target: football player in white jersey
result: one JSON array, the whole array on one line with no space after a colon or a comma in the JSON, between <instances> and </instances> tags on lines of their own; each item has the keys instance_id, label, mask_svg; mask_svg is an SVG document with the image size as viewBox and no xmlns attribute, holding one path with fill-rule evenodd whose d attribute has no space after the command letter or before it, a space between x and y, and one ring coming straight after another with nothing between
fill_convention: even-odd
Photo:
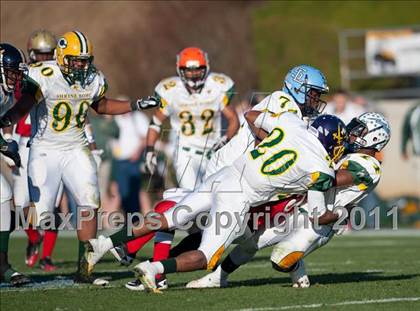
<instances>
[{"instance_id":1,"label":"football player in white jersey","mask_svg":"<svg viewBox=\"0 0 420 311\"><path fill-rule=\"evenodd\" d=\"M0 118L10 110L13 106L15 101L14 96L14 92L17 85L21 85L26 69L24 62L24 56L22 52L13 46L6 43L0 43L0 50ZM0 212L0 282L4 281L14 286L18 286L31 282L29 278L12 269L8 261L8 250L9 238L11 227L12 191L11 187L4 176L0 174L1 201ZM6 157L10 158L17 167L21 166L18 150L18 144L14 141L10 139L4 139L0 133L0 152ZM9 125L0 121L0 127L3 128Z\"/></svg>"},{"instance_id":2,"label":"football player in white jersey","mask_svg":"<svg viewBox=\"0 0 420 311\"><path fill-rule=\"evenodd\" d=\"M342 150L346 133L344 124L336 117L330 124L328 130L329 140L321 140L324 134L316 130L308 131L306 125L296 114L284 113L279 116L268 112L263 113L258 112L261 116L256 123L268 119L273 119L269 130L270 134L254 149L235 160L232 166L226 167L208 179L214 178L220 182L213 185L212 198L214 203L210 211L210 225L204 230L202 241L198 250L186 252L175 258L153 263L147 262L141 263L135 267L135 271L145 287L152 290L156 289L155 274L190 271L207 268L212 269L217 263L226 248L237 238L242 235L239 229L243 227L245 216L250 206L266 202L276 193L308 193L308 211L311 216L317 211L321 214L325 212L324 192L332 186L334 179L334 173L331 163L330 155L339 155L338 150ZM185 225L193 218L190 217L191 210L185 209L175 215L171 209L158 217L161 230L172 229ZM89 242L92 248L89 256L90 264L94 265L113 244L116 236L109 238L100 237ZM133 236L142 236L156 229L146 220L145 224L132 230ZM230 214L230 220L222 227L217 219L222 214ZM202 188L204 184L199 187L200 192L210 190ZM176 205L183 206L183 200Z\"/></svg>"},{"instance_id":3,"label":"football player in white jersey","mask_svg":"<svg viewBox=\"0 0 420 311\"><path fill-rule=\"evenodd\" d=\"M326 103L320 99L321 95L328 92L328 88L326 80L323 74L317 69L311 66L305 65L300 65L292 68L285 77L283 91L277 91L268 96L260 103L253 107L253 111L262 111L277 114L284 112L296 113L299 118L306 117L312 117L321 111ZM247 122L241 128L237 134L224 146L214 154L210 161L206 171L206 178L224 167L232 164L235 160L246 152L251 151L255 145L255 138ZM183 203L193 208L193 212L187 215L191 219L201 212L209 211L211 207L212 197L212 184L218 181L212 179L206 179L206 185L196 189L193 192L188 194ZM166 232L161 233L157 231L155 242L155 247L162 243L170 244L173 236ZM199 245L201 238L200 231L191 236L188 242L188 247L194 248L194 245ZM206 187L207 191L201 191L202 187ZM120 243L117 239L114 243ZM120 254L118 257L123 258Z\"/></svg>"},{"instance_id":4,"label":"football player in white jersey","mask_svg":"<svg viewBox=\"0 0 420 311\"><path fill-rule=\"evenodd\" d=\"M304 267L303 258L318 248L326 244L334 235L336 231L333 225L338 218L338 214L333 213L329 216L328 225L322 225L318 230L310 226L304 226L303 215L292 215L290 219L277 227L268 229L264 228L256 232L253 237L247 240L236 247L215 271L197 280L192 281L186 285L190 288L225 287L228 283L228 276L240 266L251 260L259 249L275 245L271 257L272 264L275 269L284 272L290 272L293 287L309 287L310 283ZM375 153L381 151L389 141L391 133L389 123L382 115L375 113L365 113L350 122L347 126L350 141L347 150L348 154L343 157L336 165L336 183L335 188L329 189L335 194L331 196L335 208L345 208L350 209L371 192L379 182L381 174L380 162L375 158ZM297 221L293 223L293 217L297 217Z\"/></svg>"},{"instance_id":5,"label":"football player in white jersey","mask_svg":"<svg viewBox=\"0 0 420 311\"><path fill-rule=\"evenodd\" d=\"M172 129L176 134L177 142L172 142L176 149L176 155L174 159L174 166L179 187L192 190L201 183L209 160L213 152L221 147L234 136L239 127L239 121L235 111L229 105L234 92L234 82L227 76L223 74L210 72L210 67L207 54L199 48L189 47L182 50L177 56L177 70L178 76L162 80L155 88L156 95L160 98L162 106L154 115L147 135L146 166L151 173L155 172L156 162L156 156L154 152L154 146L159 137L162 122L169 117ZM228 123L226 134L222 134L221 121L223 116L227 119Z\"/></svg>"},{"instance_id":6,"label":"football player in white jersey","mask_svg":"<svg viewBox=\"0 0 420 311\"><path fill-rule=\"evenodd\" d=\"M84 133L86 114L90 107L100 114L121 114L136 110L159 106L159 101L153 97L137 100L133 102L108 99L105 95L107 85L104 75L93 64L92 44L83 33L76 31L66 33L58 39L56 50L56 60L37 63L30 67L28 75L37 87L24 91L18 103L3 118L3 123L12 124L34 107L31 112L32 134L28 170L30 197L36 208L36 222L39 226L47 219L51 219L61 181L75 200L81 215L78 225L79 251L78 271L75 280L91 283L91 271L84 256L86 240L96 237L96 211L99 206L99 195L96 165Z\"/></svg>"}]
</instances>

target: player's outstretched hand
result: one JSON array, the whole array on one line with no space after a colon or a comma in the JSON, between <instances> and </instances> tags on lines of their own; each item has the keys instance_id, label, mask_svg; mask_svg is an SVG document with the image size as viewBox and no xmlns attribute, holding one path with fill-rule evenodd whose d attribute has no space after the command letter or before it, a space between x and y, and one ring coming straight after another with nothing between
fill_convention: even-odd
<instances>
[{"instance_id":1,"label":"player's outstretched hand","mask_svg":"<svg viewBox=\"0 0 420 311\"><path fill-rule=\"evenodd\" d=\"M159 98L153 96L149 96L147 97L138 99L132 103L133 108L136 108L132 110L144 110L152 108L159 107L161 103Z\"/></svg>"},{"instance_id":2,"label":"player's outstretched hand","mask_svg":"<svg viewBox=\"0 0 420 311\"><path fill-rule=\"evenodd\" d=\"M13 140L3 140L3 138L1 144L1 148L0 150L3 155L11 159L17 167L21 167L21 161L20 156L18 152L18 144Z\"/></svg>"}]
</instances>

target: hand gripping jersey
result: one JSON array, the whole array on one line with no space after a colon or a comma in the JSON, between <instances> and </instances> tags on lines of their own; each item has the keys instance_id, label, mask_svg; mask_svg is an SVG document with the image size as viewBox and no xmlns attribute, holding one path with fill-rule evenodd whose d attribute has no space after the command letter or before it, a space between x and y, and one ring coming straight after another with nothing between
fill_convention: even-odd
<instances>
[{"instance_id":1,"label":"hand gripping jersey","mask_svg":"<svg viewBox=\"0 0 420 311\"><path fill-rule=\"evenodd\" d=\"M233 165L252 188L256 190L264 201L269 200L274 194L279 192L287 194L292 193L303 193L308 190L325 191L332 187L335 175L330 159L325 149L316 136L310 132L304 122L295 114L286 112L280 115L268 115L266 128L270 129L269 135L255 148L234 161Z\"/></svg>"},{"instance_id":2,"label":"hand gripping jersey","mask_svg":"<svg viewBox=\"0 0 420 311\"><path fill-rule=\"evenodd\" d=\"M334 206L337 207L345 207L349 205L358 203L361 200L376 187L379 182L381 174L381 165L378 160L371 156L359 153L351 153L342 158L337 164L335 168L346 170L350 172L353 175L354 185L350 186L340 187L335 188L336 192Z\"/></svg>"},{"instance_id":3,"label":"hand gripping jersey","mask_svg":"<svg viewBox=\"0 0 420 311\"><path fill-rule=\"evenodd\" d=\"M92 77L92 81L83 88L78 84L70 85L63 76L55 60L46 62L31 64L29 70L29 75L38 85L38 89L33 91L38 104L31 112L32 136L32 143L43 147L67 150L79 146L83 146L87 145L87 140L84 134L85 120L88 109L92 103L101 99L104 95L107 88L107 84L103 74L99 71Z\"/></svg>"},{"instance_id":4,"label":"hand gripping jersey","mask_svg":"<svg viewBox=\"0 0 420 311\"><path fill-rule=\"evenodd\" d=\"M255 139L253 134L250 129L248 124L245 122L241 127L238 132L228 143L215 153L211 159L210 163L206 172L206 177L221 169L222 167L230 165L238 158L246 152L254 149ZM285 112L295 113L299 118L303 118L300 109L291 96L281 91L277 91L265 97L260 103L251 108L252 110L266 112L271 112L274 114L279 114Z\"/></svg>"},{"instance_id":5,"label":"hand gripping jersey","mask_svg":"<svg viewBox=\"0 0 420 311\"><path fill-rule=\"evenodd\" d=\"M211 148L216 141L221 137L221 111L228 105L233 92L234 83L227 75L216 73L210 73L200 93L190 94L179 77L173 77L163 80L156 86L155 91L160 98L162 103L161 112L170 118L170 122L173 130L177 132L179 139L179 146L190 147L203 150Z\"/></svg>"}]
</instances>

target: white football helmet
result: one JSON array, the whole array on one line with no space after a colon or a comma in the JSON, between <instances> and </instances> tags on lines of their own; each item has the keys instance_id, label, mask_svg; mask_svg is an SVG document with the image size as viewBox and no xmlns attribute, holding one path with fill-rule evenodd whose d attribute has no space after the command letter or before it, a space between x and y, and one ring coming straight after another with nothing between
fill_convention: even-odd
<instances>
[{"instance_id":1,"label":"white football helmet","mask_svg":"<svg viewBox=\"0 0 420 311\"><path fill-rule=\"evenodd\" d=\"M384 116L378 113L367 112L352 120L347 126L347 130L350 136L355 136L356 138L354 142L350 144L352 151L356 151L361 148L369 148L374 149L377 151L381 151L389 141L391 136L391 131L389 123Z\"/></svg>"}]
</instances>

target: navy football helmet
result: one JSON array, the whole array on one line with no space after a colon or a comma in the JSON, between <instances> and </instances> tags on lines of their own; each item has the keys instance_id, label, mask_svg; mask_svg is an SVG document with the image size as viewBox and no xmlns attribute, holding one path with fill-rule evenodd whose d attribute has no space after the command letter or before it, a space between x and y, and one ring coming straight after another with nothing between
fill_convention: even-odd
<instances>
[{"instance_id":1,"label":"navy football helmet","mask_svg":"<svg viewBox=\"0 0 420 311\"><path fill-rule=\"evenodd\" d=\"M22 51L18 49L12 45L7 43L0 43L0 82L2 87L4 91L8 93L12 93L15 89L18 84L20 84L27 69L25 62L25 57Z\"/></svg>"},{"instance_id":2,"label":"navy football helmet","mask_svg":"<svg viewBox=\"0 0 420 311\"><path fill-rule=\"evenodd\" d=\"M345 124L342 120L335 116L326 114L319 116L315 119L311 125L312 128L316 130L316 134L318 138L326 150L331 159L336 162L341 158L344 152L348 137Z\"/></svg>"}]
</instances>

